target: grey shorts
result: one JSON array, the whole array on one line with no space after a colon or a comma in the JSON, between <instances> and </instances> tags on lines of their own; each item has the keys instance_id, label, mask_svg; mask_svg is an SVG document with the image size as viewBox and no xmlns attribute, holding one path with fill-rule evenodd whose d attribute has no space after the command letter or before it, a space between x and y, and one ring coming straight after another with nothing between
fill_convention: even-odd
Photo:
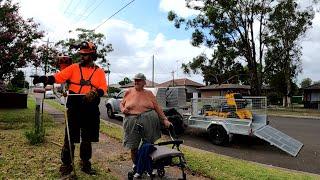
<instances>
[{"instance_id":1,"label":"grey shorts","mask_svg":"<svg viewBox=\"0 0 320 180\"><path fill-rule=\"evenodd\" d=\"M160 122L160 120L157 113L153 110L142 113L142 114L138 115L126 116L123 120L124 137L123 142L123 146L130 149L138 149L139 146L142 139L146 140L151 143L153 143L161 137Z\"/></svg>"}]
</instances>

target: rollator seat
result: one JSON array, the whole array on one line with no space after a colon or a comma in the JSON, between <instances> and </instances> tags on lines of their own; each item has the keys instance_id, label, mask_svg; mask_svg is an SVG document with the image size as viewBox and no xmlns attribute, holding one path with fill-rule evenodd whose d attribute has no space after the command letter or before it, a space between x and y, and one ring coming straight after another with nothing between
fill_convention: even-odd
<instances>
[{"instance_id":1,"label":"rollator seat","mask_svg":"<svg viewBox=\"0 0 320 180\"><path fill-rule=\"evenodd\" d=\"M150 153L150 157L151 157L153 161L156 161L160 159L168 157L172 157L183 156L183 153L182 152L175 149L172 149L166 146L163 146L155 145L153 146L157 149L151 154Z\"/></svg>"}]
</instances>

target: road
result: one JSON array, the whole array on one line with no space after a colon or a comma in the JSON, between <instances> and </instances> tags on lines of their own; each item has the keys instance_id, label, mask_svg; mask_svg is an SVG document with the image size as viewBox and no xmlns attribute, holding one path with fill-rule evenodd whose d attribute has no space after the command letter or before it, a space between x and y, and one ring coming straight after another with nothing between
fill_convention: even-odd
<instances>
[{"instance_id":1,"label":"road","mask_svg":"<svg viewBox=\"0 0 320 180\"><path fill-rule=\"evenodd\" d=\"M186 133L179 138L184 140L184 144L190 146L212 152L246 160L290 169L320 174L320 119L311 119L293 118L270 116L268 117L271 126L302 142L304 145L297 157L293 157L279 149L260 139L253 137L235 135L232 141L228 146L217 146L210 143L206 134L206 133L193 129L188 129ZM105 103L105 99L102 99L100 106L101 118L108 121L119 124L122 124L121 118L115 119L109 119L106 112Z\"/></svg>"}]
</instances>

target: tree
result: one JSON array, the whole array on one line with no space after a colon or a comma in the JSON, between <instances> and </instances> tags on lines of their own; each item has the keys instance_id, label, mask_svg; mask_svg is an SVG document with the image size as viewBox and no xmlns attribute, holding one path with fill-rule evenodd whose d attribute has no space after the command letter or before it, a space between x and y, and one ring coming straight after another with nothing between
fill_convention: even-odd
<instances>
[{"instance_id":1,"label":"tree","mask_svg":"<svg viewBox=\"0 0 320 180\"><path fill-rule=\"evenodd\" d=\"M108 93L113 94L113 93L117 93L121 91L121 89L114 87L108 87Z\"/></svg>"},{"instance_id":2,"label":"tree","mask_svg":"<svg viewBox=\"0 0 320 180\"><path fill-rule=\"evenodd\" d=\"M211 58L212 64L210 61L199 61L196 59L193 60L194 64L190 63L191 64L184 65L184 69L188 68L194 70L201 70L205 78L208 72L205 69L215 69L218 64L224 64L225 66L222 72L223 74L228 73L233 65L242 61L246 62L247 71L250 82L252 95L260 95L265 71L264 53L266 52L266 38L272 35L268 32L267 25L272 23L269 17L275 7L279 7L279 10L287 11L274 0L258 0L254 1L242 0L230 0L226 1L222 0L200 0L204 4L201 6L193 6L189 3L193 0L186 0L188 8L198 10L200 14L187 20L179 17L172 11L168 13L168 17L169 21L174 21L175 28L180 28L181 24L186 24L185 29L194 29L191 40L191 45L198 47L203 45L209 48L214 48L214 53ZM218 73L216 72L209 72L210 73Z\"/></svg>"},{"instance_id":3,"label":"tree","mask_svg":"<svg viewBox=\"0 0 320 180\"><path fill-rule=\"evenodd\" d=\"M0 62L0 79L4 80L5 79L9 80L18 68L25 67L29 62L33 62L38 58L35 54L36 46L32 45L36 40L43 37L43 32L38 30L38 25L31 19L24 20L19 14L19 8L18 4L12 4L10 0L0 3L0 55L1 53Z\"/></svg>"},{"instance_id":4,"label":"tree","mask_svg":"<svg viewBox=\"0 0 320 180\"><path fill-rule=\"evenodd\" d=\"M301 89L302 88L305 88L311 85L312 85L312 81L311 78L306 78L302 80L300 84Z\"/></svg>"},{"instance_id":5,"label":"tree","mask_svg":"<svg viewBox=\"0 0 320 180\"><path fill-rule=\"evenodd\" d=\"M305 10L300 10L297 3L293 0L286 0L284 1L280 1L279 3L270 14L269 20L267 24L268 33L269 33L265 40L268 47L268 51L266 55L266 69L272 66L268 72L270 76L280 73L283 75L284 81L282 85L285 89L284 94L285 106L291 105L292 86L293 79L300 73L302 68L301 65L301 46L299 45L299 41L303 36L308 28L311 27L313 16L314 18L314 13L312 8L308 8Z\"/></svg>"},{"instance_id":6,"label":"tree","mask_svg":"<svg viewBox=\"0 0 320 180\"><path fill-rule=\"evenodd\" d=\"M97 63L101 64L104 67L106 67L108 62L107 61L107 54L113 51L112 45L110 44L105 44L106 39L103 33L95 33L95 31L94 30L90 30L79 28L75 31L79 34L77 35L77 39L71 38L65 40L61 40L54 45L58 52L69 55L72 58L73 62L79 62L79 55L75 49L73 48L78 44L84 41L90 41L94 43L97 47Z\"/></svg>"},{"instance_id":7,"label":"tree","mask_svg":"<svg viewBox=\"0 0 320 180\"><path fill-rule=\"evenodd\" d=\"M125 77L123 80L118 83L118 84L123 85L124 85L128 84L132 82L133 81L129 79L131 78Z\"/></svg>"},{"instance_id":8,"label":"tree","mask_svg":"<svg viewBox=\"0 0 320 180\"><path fill-rule=\"evenodd\" d=\"M17 88L27 88L29 87L29 83L25 81L25 76L23 72L21 71L17 71L17 72L13 78L11 80L12 87L13 86Z\"/></svg>"},{"instance_id":9,"label":"tree","mask_svg":"<svg viewBox=\"0 0 320 180\"><path fill-rule=\"evenodd\" d=\"M36 54L38 58L37 59L33 64L35 67L40 67L42 68L44 72L56 72L58 68L56 62L57 61L56 58L59 53L56 47L47 45L48 44L43 44L37 47L37 49Z\"/></svg>"},{"instance_id":10,"label":"tree","mask_svg":"<svg viewBox=\"0 0 320 180\"><path fill-rule=\"evenodd\" d=\"M243 59L247 63L252 95L260 95L262 82L262 67L261 69L263 51L262 36L262 26L265 20L266 13L270 12L270 1L265 0L259 1L235 0L224 1L222 0L203 0L203 7L189 5L192 0L186 0L188 8L199 10L201 12L195 18L187 20L177 17L173 12L169 12L168 19L175 22L175 26L179 28L181 23L186 23L186 29L193 28L195 29L192 35L191 44L196 47L203 45L209 48L216 48L213 57L218 63L225 61L235 62ZM260 24L258 32L260 43L257 43L253 28L255 20L259 20ZM212 63L211 67L215 66L217 63ZM255 51L259 49L259 54ZM232 65L234 63L228 63ZM230 67L226 67L227 70Z\"/></svg>"},{"instance_id":11,"label":"tree","mask_svg":"<svg viewBox=\"0 0 320 180\"><path fill-rule=\"evenodd\" d=\"M240 83L247 84L248 82L247 70L242 64L238 62L234 62L231 58L228 59L220 53L216 52L215 55L219 54L222 56L217 59L214 57L209 59L203 54L193 58L193 61L186 64L182 64L182 68L185 73L190 74L190 69L192 69L193 73L198 73L199 69L201 71L204 78L204 81L206 85L212 84L235 83L235 84Z\"/></svg>"}]
</instances>

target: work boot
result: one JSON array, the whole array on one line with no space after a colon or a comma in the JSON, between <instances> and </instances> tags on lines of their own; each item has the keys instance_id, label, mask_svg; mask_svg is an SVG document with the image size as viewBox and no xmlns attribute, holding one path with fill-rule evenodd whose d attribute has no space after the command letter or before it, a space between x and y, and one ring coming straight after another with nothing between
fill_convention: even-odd
<instances>
[{"instance_id":1,"label":"work boot","mask_svg":"<svg viewBox=\"0 0 320 180\"><path fill-rule=\"evenodd\" d=\"M65 176L70 175L73 170L72 165L62 164L60 167L59 171L61 175L61 176Z\"/></svg>"},{"instance_id":2,"label":"work boot","mask_svg":"<svg viewBox=\"0 0 320 180\"><path fill-rule=\"evenodd\" d=\"M86 161L80 160L80 165L81 171L82 171L87 174L92 175L96 175L96 170L92 169L91 164L91 162L90 161Z\"/></svg>"}]
</instances>

